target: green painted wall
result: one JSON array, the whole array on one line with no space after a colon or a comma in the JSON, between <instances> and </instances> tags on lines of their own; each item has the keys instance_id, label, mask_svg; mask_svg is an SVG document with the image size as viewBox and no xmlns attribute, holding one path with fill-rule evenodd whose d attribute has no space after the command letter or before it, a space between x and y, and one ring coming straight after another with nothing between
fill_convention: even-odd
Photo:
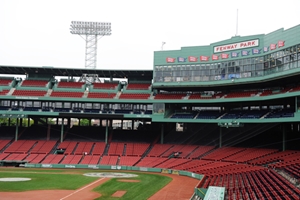
<instances>
[{"instance_id":1,"label":"green painted wall","mask_svg":"<svg viewBox=\"0 0 300 200\"><path fill-rule=\"evenodd\" d=\"M203 46L199 46L183 47L179 50L161 51L154 51L154 65L179 64L198 64L220 62L220 58L218 61L212 61L210 57L210 62L200 62L199 57L200 55L206 56L210 56L214 54L213 49L214 46L224 45L239 42L251 40L255 39L259 39L259 46L254 48L260 49L273 43L277 44L279 40L285 40L285 45L281 48L286 48L300 43L300 25L296 26L286 30L282 28L267 34L263 34L248 36L235 36L229 39L213 43L209 45ZM166 60L167 57L172 57L176 58L179 57L187 57L189 56L194 56L198 57L198 62L177 62L177 60L173 63L167 63ZM248 58L265 55L271 53L269 52L278 51L278 46L275 50L265 53L261 52L261 54L255 55L251 54L242 58ZM239 58L232 58L231 59L229 55L228 61L230 60L241 59L241 55ZM243 50L249 50L253 48L253 47L249 48L241 49ZM230 53L231 51L226 51L226 53ZM242 51L240 50L232 50L235 51ZM221 53L216 53L217 55Z\"/></svg>"}]
</instances>

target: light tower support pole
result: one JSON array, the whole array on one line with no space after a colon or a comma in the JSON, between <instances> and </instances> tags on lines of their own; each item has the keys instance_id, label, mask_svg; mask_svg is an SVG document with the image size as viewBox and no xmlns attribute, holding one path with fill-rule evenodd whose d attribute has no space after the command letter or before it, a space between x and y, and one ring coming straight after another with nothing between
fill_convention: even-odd
<instances>
[{"instance_id":1,"label":"light tower support pole","mask_svg":"<svg viewBox=\"0 0 300 200\"><path fill-rule=\"evenodd\" d=\"M85 62L85 68L94 69L97 67L97 36L95 35L86 35L86 45Z\"/></svg>"},{"instance_id":2,"label":"light tower support pole","mask_svg":"<svg viewBox=\"0 0 300 200\"><path fill-rule=\"evenodd\" d=\"M85 68L90 69L95 69L97 66L97 46L98 38L100 37L107 36L111 35L111 23L109 22L90 22L76 21L72 21L71 24L70 31L72 34L76 34L82 37L86 42L85 63ZM84 34L85 38L83 36Z\"/></svg>"}]
</instances>

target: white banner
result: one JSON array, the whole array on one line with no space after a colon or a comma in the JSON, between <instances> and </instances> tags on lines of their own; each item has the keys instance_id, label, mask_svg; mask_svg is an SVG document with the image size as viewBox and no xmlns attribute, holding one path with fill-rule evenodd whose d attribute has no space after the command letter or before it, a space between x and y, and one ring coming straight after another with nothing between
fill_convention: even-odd
<instances>
[{"instance_id":1,"label":"white banner","mask_svg":"<svg viewBox=\"0 0 300 200\"><path fill-rule=\"evenodd\" d=\"M259 46L259 40L257 39L253 40L252 40L240 42L236 43L228 44L220 46L215 46L214 49L214 53L226 52L227 51L236 50L241 49L254 47Z\"/></svg>"}]
</instances>

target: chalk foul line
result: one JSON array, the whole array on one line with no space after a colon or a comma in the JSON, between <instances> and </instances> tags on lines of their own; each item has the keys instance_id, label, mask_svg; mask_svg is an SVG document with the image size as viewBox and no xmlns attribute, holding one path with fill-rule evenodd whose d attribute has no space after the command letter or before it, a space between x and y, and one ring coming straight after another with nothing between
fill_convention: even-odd
<instances>
[{"instance_id":1,"label":"chalk foul line","mask_svg":"<svg viewBox=\"0 0 300 200\"><path fill-rule=\"evenodd\" d=\"M101 181L102 180L106 179L104 178L100 178L102 179L99 179L83 187L79 189L64 197L59 200L63 200L81 191L87 188L88 187L89 187Z\"/></svg>"}]
</instances>

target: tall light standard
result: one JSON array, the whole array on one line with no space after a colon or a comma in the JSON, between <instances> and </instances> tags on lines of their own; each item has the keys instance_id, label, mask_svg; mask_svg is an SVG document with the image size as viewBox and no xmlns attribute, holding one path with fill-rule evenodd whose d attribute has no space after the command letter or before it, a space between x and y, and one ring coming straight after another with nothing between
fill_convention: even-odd
<instances>
[{"instance_id":1,"label":"tall light standard","mask_svg":"<svg viewBox=\"0 0 300 200\"><path fill-rule=\"evenodd\" d=\"M163 46L167 43L166 42L162 42L161 50L163 50Z\"/></svg>"},{"instance_id":2,"label":"tall light standard","mask_svg":"<svg viewBox=\"0 0 300 200\"><path fill-rule=\"evenodd\" d=\"M70 26L70 31L72 34L76 34L82 37L86 42L85 63L85 68L94 69L96 68L97 60L97 42L99 37L99 39L102 37L111 35L111 23L109 22L90 22L76 21L72 21ZM85 34L85 38L83 37Z\"/></svg>"}]
</instances>

